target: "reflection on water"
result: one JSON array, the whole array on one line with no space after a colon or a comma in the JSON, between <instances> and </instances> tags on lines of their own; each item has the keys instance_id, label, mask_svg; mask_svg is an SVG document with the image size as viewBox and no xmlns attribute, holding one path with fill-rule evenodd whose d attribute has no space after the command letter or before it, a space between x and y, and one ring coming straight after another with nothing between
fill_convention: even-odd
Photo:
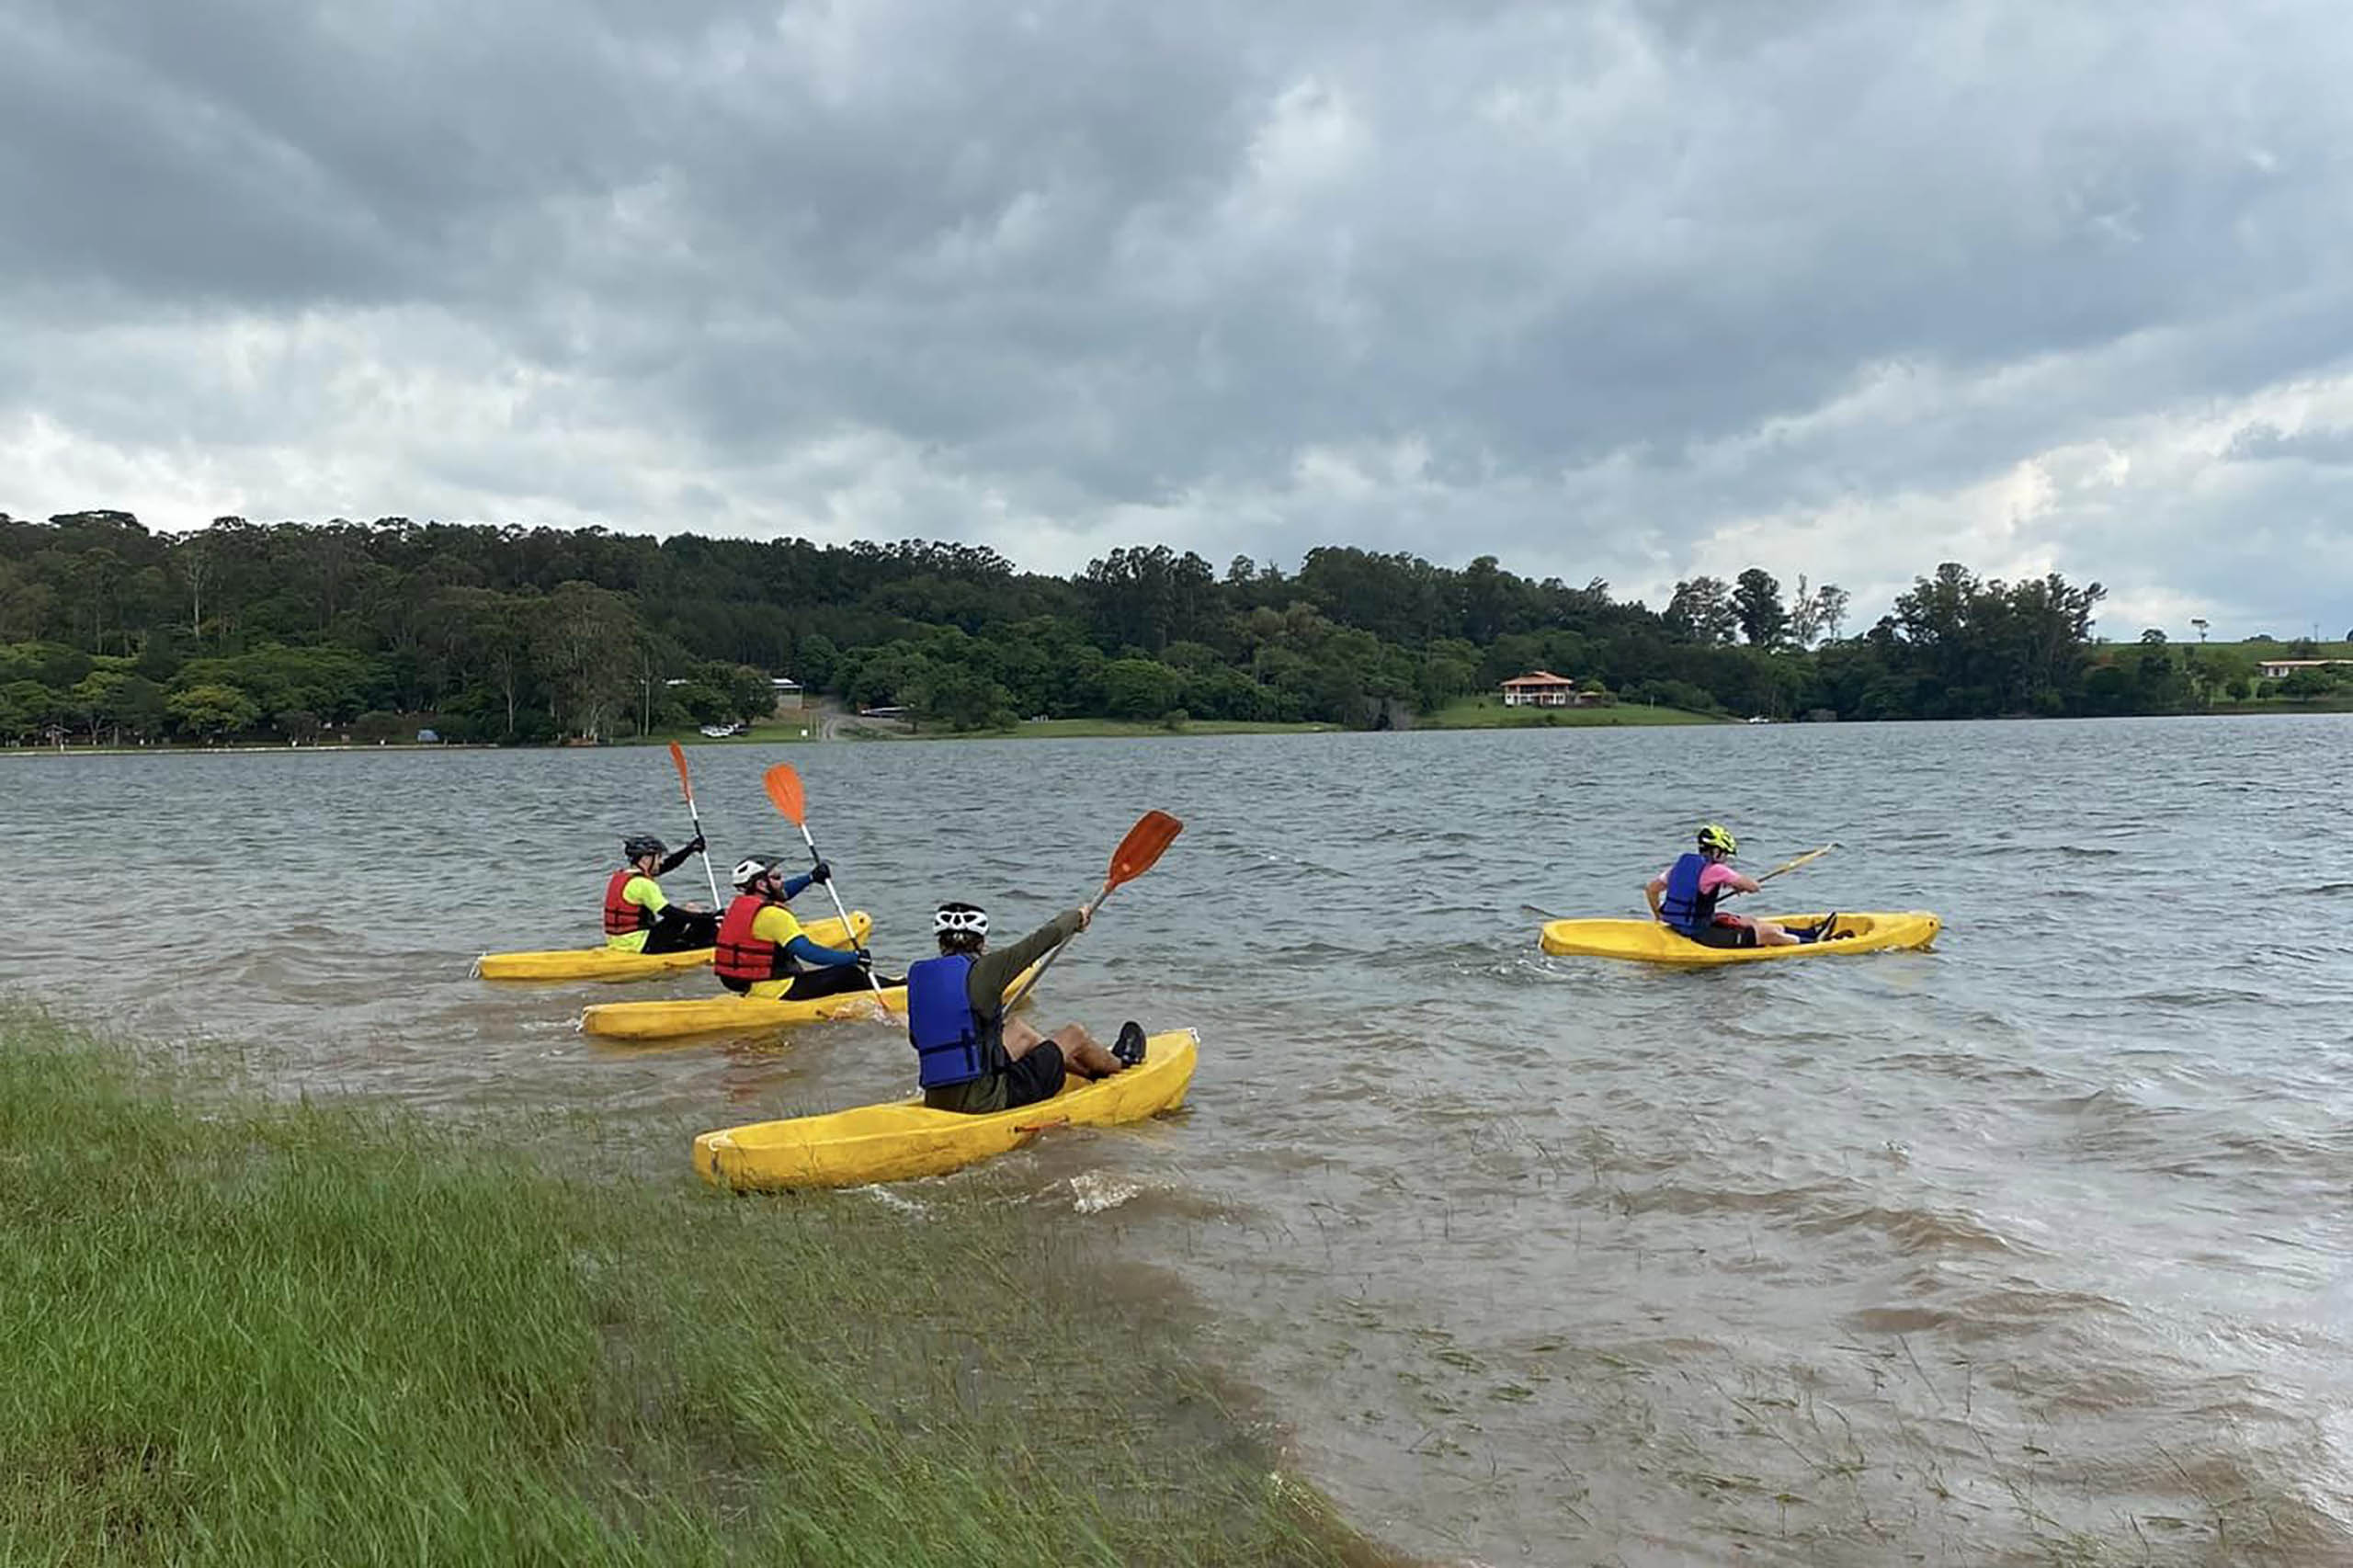
<instances>
[{"instance_id":1,"label":"reflection on water","mask_svg":"<svg viewBox=\"0 0 2353 1568\"><path fill-rule=\"evenodd\" d=\"M1822 1563L2353 1562L2353 1290L2346 1194L2353 1171L2353 845L2340 775L2353 721L1770 728L800 747L813 829L892 967L919 954L932 902L970 896L1013 930L1086 894L1132 818L1159 805L1189 825L1160 867L1118 897L1040 995L1046 1018L1197 1027L1205 1047L1188 1112L1139 1130L1070 1133L954 1180L1107 1232L1138 1263L1171 1269L1206 1301L1222 1358L1268 1392L1309 1468L1368 1528L1412 1548L1490 1561ZM0 980L82 1002L128 1024L250 1041L286 1085L392 1092L421 1104L592 1107L678 1141L711 1125L894 1095L912 1075L904 1041L869 1024L646 1050L585 1040L572 1024L585 999L699 994L704 973L631 987L490 987L467 976L479 950L592 941L607 860L626 831L688 835L665 756L634 751L6 758L0 778L30 887L48 902L0 964ZM1836 837L1845 848L1774 885L1796 907L1937 908L1948 922L1938 950L1684 973L1538 955L1524 901L1573 913L1639 913L1641 883L1704 817L1730 823L1761 866ZM721 861L796 840L759 791L765 750L699 749L696 789Z\"/></svg>"}]
</instances>

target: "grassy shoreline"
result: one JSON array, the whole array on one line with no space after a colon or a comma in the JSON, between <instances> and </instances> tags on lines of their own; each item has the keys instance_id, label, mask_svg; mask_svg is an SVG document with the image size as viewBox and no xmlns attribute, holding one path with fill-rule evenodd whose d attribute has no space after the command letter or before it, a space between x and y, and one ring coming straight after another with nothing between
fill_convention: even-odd
<instances>
[{"instance_id":1,"label":"grassy shoreline","mask_svg":"<svg viewBox=\"0 0 2353 1568\"><path fill-rule=\"evenodd\" d=\"M1158 723L1099 719L1026 721L1010 730L891 732L846 717L837 721L852 733L835 737L835 742L1106 738L1180 738L1207 735L1369 733L1322 722L1190 721L1176 730ZM1733 724L1737 720L1677 709L1629 703L1581 710L1504 710L1491 699L1477 698L1416 717L1406 733L1488 729L1646 727ZM493 743L462 742L432 743L395 742L378 744L241 744L212 745L0 747L0 757L117 756L300 755L316 752L347 753L511 750L551 753L586 748L553 744L505 746ZM748 734L713 738L690 731L665 731L602 743L610 747L665 745L674 740L684 745L821 744L813 721L806 736L799 724L759 725ZM2195 711L2088 716L2098 718L2253 718L2353 712L2353 698L2300 701L2275 699L2228 702ZM2013 715L1961 722L2028 722L2033 716ZM1908 720L1876 721L1892 723L1948 722ZM1850 725L1875 722L1849 719Z\"/></svg>"},{"instance_id":2,"label":"grassy shoreline","mask_svg":"<svg viewBox=\"0 0 2353 1568\"><path fill-rule=\"evenodd\" d=\"M2261 699L2219 703L2206 710L2179 715L2159 715L2188 717L2261 717L2285 715L2353 712L2353 696L2300 701L2284 699Z\"/></svg>"},{"instance_id":3,"label":"grassy shoreline","mask_svg":"<svg viewBox=\"0 0 2353 1568\"><path fill-rule=\"evenodd\" d=\"M1628 702L1586 708L1545 709L1504 706L1497 698L1485 696L1460 699L1443 708L1415 718L1414 729L1483 729L1619 727L1719 724L1735 721L1676 708Z\"/></svg>"},{"instance_id":4,"label":"grassy shoreline","mask_svg":"<svg viewBox=\"0 0 2353 1568\"><path fill-rule=\"evenodd\" d=\"M1377 1564L1395 1561L1347 1533L1315 1495L1280 1472L1141 1296L1115 1299L1084 1231L927 1190L918 1215L855 1194L754 1200L710 1194L676 1160L576 1119L529 1148L527 1124L464 1129L362 1103L271 1105L153 1052L102 1040L21 1004L0 1004L0 1161L9 1173L0 1269L20 1308L2 1320L12 1389L0 1413L0 1554L14 1562L499 1561L641 1562Z\"/></svg>"},{"instance_id":5,"label":"grassy shoreline","mask_svg":"<svg viewBox=\"0 0 2353 1568\"><path fill-rule=\"evenodd\" d=\"M1157 722L1086 718L1023 721L1012 728L962 732L935 731L892 738L924 740L1118 738L1176 738L1203 735L1341 733L1341 725L1313 722L1274 722L1191 720L1174 729Z\"/></svg>"}]
</instances>

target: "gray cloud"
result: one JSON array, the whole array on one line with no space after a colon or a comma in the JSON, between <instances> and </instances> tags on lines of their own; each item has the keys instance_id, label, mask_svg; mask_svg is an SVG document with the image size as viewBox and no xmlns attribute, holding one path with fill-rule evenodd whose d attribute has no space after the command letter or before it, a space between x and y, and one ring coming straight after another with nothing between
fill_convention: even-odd
<instances>
[{"instance_id":1,"label":"gray cloud","mask_svg":"<svg viewBox=\"0 0 2353 1568\"><path fill-rule=\"evenodd\" d=\"M2323 431L2353 427L2353 301L2335 266L2353 222L2335 193L2353 40L2332 6L1851 3L1132 7L515 1L351 9L256 0L0 5L0 506L21 512L131 503L173 527L221 511L440 515L976 538L1051 568L1141 537L1281 559L1330 539L1611 580L1631 594L1750 560L1881 595L1942 559L2109 580L2120 612L2303 620L2353 584L2302 553L2341 532Z\"/></svg>"},{"instance_id":2,"label":"gray cloud","mask_svg":"<svg viewBox=\"0 0 2353 1568\"><path fill-rule=\"evenodd\" d=\"M2324 466L2353 466L2353 429L2332 427L2288 432L2267 421L2244 426L2233 436L2226 456L2239 461L2297 460Z\"/></svg>"}]
</instances>

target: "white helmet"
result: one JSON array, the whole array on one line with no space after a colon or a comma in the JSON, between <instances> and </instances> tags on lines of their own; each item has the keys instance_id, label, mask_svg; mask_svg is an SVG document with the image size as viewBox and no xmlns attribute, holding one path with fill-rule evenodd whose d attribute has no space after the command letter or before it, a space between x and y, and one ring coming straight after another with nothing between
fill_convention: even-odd
<instances>
[{"instance_id":1,"label":"white helmet","mask_svg":"<svg viewBox=\"0 0 2353 1568\"><path fill-rule=\"evenodd\" d=\"M774 857L751 857L738 862L732 874L733 884L739 888L748 888L769 874L777 863Z\"/></svg>"},{"instance_id":2,"label":"white helmet","mask_svg":"<svg viewBox=\"0 0 2353 1568\"><path fill-rule=\"evenodd\" d=\"M988 930L988 918L985 912L976 905L960 903L949 903L941 905L936 910L933 927L934 934L966 933L984 937Z\"/></svg>"}]
</instances>

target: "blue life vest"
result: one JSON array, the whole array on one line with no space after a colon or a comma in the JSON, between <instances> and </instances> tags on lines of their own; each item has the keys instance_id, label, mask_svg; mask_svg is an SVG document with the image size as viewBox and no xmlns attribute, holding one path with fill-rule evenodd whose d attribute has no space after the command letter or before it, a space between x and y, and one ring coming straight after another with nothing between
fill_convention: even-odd
<instances>
[{"instance_id":1,"label":"blue life vest","mask_svg":"<svg viewBox=\"0 0 2353 1568\"><path fill-rule=\"evenodd\" d=\"M1711 863L1704 855L1695 851L1683 854L1668 871L1662 903L1662 915L1666 925L1689 937L1713 924L1719 892L1700 892L1701 875Z\"/></svg>"},{"instance_id":2,"label":"blue life vest","mask_svg":"<svg viewBox=\"0 0 2353 1568\"><path fill-rule=\"evenodd\" d=\"M982 1077L1003 1051L996 1041L1000 1026L997 1016L982 1017L973 1010L968 994L972 956L957 954L919 960L909 966L906 976L909 1039L919 1055L919 1085L926 1089L953 1086Z\"/></svg>"}]
</instances>

